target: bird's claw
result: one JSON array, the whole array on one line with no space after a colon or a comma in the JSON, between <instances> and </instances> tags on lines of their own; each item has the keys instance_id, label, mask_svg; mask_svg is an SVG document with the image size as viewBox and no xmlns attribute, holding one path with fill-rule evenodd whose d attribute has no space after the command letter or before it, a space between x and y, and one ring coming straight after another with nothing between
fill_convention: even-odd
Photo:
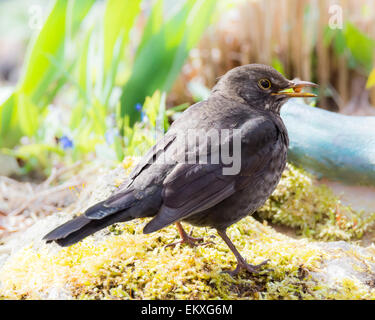
<instances>
[{"instance_id":1,"label":"bird's claw","mask_svg":"<svg viewBox=\"0 0 375 320\"><path fill-rule=\"evenodd\" d=\"M191 232L190 234L185 236L182 240L166 245L165 247L173 247L179 244L187 244L191 247L195 247L200 245L213 244L215 243L211 241L204 242L204 238L195 238L191 236Z\"/></svg>"},{"instance_id":2,"label":"bird's claw","mask_svg":"<svg viewBox=\"0 0 375 320\"><path fill-rule=\"evenodd\" d=\"M271 260L268 259L257 265L255 265L249 264L244 261L238 262L236 269L232 270L224 271L223 272L228 274L232 276L233 277L239 274L240 271L245 270L253 274L256 274L260 272L261 271L260 268L265 265ZM266 271L272 271L271 269L267 269Z\"/></svg>"},{"instance_id":3,"label":"bird's claw","mask_svg":"<svg viewBox=\"0 0 375 320\"><path fill-rule=\"evenodd\" d=\"M204 243L204 238L195 238L192 236L193 228L191 230L188 235L186 232L183 228L179 221L178 223L177 221L176 225L180 235L181 239L182 240L167 245L164 247L173 247L179 244L187 244L191 247L195 247L200 245L213 244L215 243L211 241L205 242Z\"/></svg>"}]
</instances>

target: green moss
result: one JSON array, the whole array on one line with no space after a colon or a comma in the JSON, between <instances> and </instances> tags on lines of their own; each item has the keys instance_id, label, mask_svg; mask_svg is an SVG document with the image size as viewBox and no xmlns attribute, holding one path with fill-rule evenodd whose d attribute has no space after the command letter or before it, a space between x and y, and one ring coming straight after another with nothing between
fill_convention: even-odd
<instances>
[{"instance_id":1,"label":"green moss","mask_svg":"<svg viewBox=\"0 0 375 320\"><path fill-rule=\"evenodd\" d=\"M39 299L47 297L52 288L68 290L75 299L294 299L375 298L375 291L366 287L362 284L344 279L341 285L342 290L332 289L325 284L312 278L311 273L319 271L323 260L328 259L327 252L315 246L306 239L296 240L279 233L249 216L230 228L228 234L250 263L259 263L266 259L271 259L266 269L256 276L244 273L235 278L221 272L235 267L235 259L221 239L215 236L214 230L194 229L194 235L211 239L216 243L191 249L187 246L178 246L174 248L166 248L166 244L173 242L179 237L173 226L151 235L141 234L145 221L135 221L118 225L116 229L121 231L117 235L106 232L99 238L90 237L72 247L59 249L44 244L36 250L31 245L22 249L10 258L0 271L1 295L11 298Z\"/></svg>"},{"instance_id":2,"label":"green moss","mask_svg":"<svg viewBox=\"0 0 375 320\"><path fill-rule=\"evenodd\" d=\"M236 267L235 257L213 229L194 228L194 236L202 237L215 243L193 248L180 244L173 248L165 246L179 239L174 225L149 235L143 235L142 230L148 219L142 219L116 224L68 248L59 248L56 244L48 245L40 242L26 246L10 256L0 270L0 296L10 298L42 299L48 298L51 291L62 291L76 299L375 299L375 290L356 279L344 277L333 286L312 275L321 271L327 261L334 259L340 254L348 256L348 253L333 253L316 245L314 239L354 239L359 237L372 222L361 220L361 215L341 204L328 188L315 185L311 176L289 165L276 191L259 212L259 216L294 228L307 237L300 239L294 239L280 233L268 225L265 219L262 224L251 216L228 228L228 235L250 264L257 264L269 258L268 268L257 275L242 273L234 279L221 271ZM374 264L373 254L358 253L359 260Z\"/></svg>"},{"instance_id":3,"label":"green moss","mask_svg":"<svg viewBox=\"0 0 375 320\"><path fill-rule=\"evenodd\" d=\"M266 202L264 206L258 210L259 217L266 219L274 223L294 228L297 234L306 237L314 239L327 241L334 240L354 240L359 239L363 236L364 232L374 225L375 217L375 213L365 216L360 212L354 210L348 206L343 205L340 201L327 186L321 185L316 185L314 177L303 170L288 164L287 168L284 172L281 180L277 188L272 195Z\"/></svg>"}]
</instances>

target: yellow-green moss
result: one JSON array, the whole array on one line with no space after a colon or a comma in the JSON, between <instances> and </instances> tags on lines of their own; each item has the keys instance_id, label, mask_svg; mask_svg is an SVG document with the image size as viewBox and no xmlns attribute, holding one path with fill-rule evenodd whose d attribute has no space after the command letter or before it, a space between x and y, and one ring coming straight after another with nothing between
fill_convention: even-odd
<instances>
[{"instance_id":1,"label":"yellow-green moss","mask_svg":"<svg viewBox=\"0 0 375 320\"><path fill-rule=\"evenodd\" d=\"M257 211L261 218L267 219L275 223L295 228L298 234L302 234L305 237L326 241L333 240L351 240L360 239L368 228L374 225L375 219L375 213L364 216L362 212L355 211L348 206L343 205L340 201L327 186L321 185L316 185L314 177L303 170L288 164L287 168L284 172L281 180L277 188L272 195L266 202L264 206Z\"/></svg>"},{"instance_id":2,"label":"yellow-green moss","mask_svg":"<svg viewBox=\"0 0 375 320\"><path fill-rule=\"evenodd\" d=\"M177 234L174 226L150 235L143 235L142 231L145 221L132 222L118 225L116 229L120 234L109 234L99 239L90 237L71 247L58 250L45 245L35 250L32 245L25 247L9 259L0 271L1 295L10 298L26 298L39 299L47 296L51 288L66 288L75 298L83 299L276 299L356 298L375 298L375 292L367 289L349 279L341 283L344 290L334 291L309 277L309 273L318 270L325 253L305 239L299 240L292 239L275 231L271 228L248 217L230 228L228 234L250 263L259 263L266 259L271 259L266 268L272 269L253 276L245 273L234 279L221 271L235 266L235 259L221 239L217 237L214 230L194 229L194 234L214 241L215 244L193 248L186 246L180 246L166 249L165 245L176 240Z\"/></svg>"},{"instance_id":3,"label":"yellow-green moss","mask_svg":"<svg viewBox=\"0 0 375 320\"><path fill-rule=\"evenodd\" d=\"M146 220L137 220L112 226L98 234L68 248L59 248L56 244L48 245L40 243L28 245L9 257L0 270L0 296L8 298L40 299L49 297L51 290L62 291L76 299L375 299L375 291L356 279L344 278L334 288L312 277L330 257L330 253L316 245L307 238L297 240L277 232L265 222L259 222L249 216L228 229L228 234L249 263L256 264L270 258L267 270L257 275L242 274L234 279L221 271L235 267L235 258L213 229L195 228L194 235L216 243L193 248L184 245L166 248L167 244L176 241L178 234L174 225L150 235L141 234ZM336 217L345 209L326 187L315 186L311 176L289 165L278 188L258 214L262 217L300 229L305 235L325 239L349 239L358 237L366 225L354 211L350 210L350 218L344 224ZM374 262L374 257L363 256L362 259ZM124 166L127 170L130 166L127 161Z\"/></svg>"},{"instance_id":4,"label":"yellow-green moss","mask_svg":"<svg viewBox=\"0 0 375 320\"><path fill-rule=\"evenodd\" d=\"M224 243L217 236L213 240L216 244L192 248L184 245L165 249L165 245L176 240L178 234L173 226L151 235L142 235L143 222L134 222L118 225L117 230L121 228L121 235L111 234L99 240L90 237L72 247L60 249L57 253L45 246L38 250L33 249L32 245L21 250L9 260L1 270L0 279L2 286L2 294L8 297L40 298L52 287L62 287L68 282L71 292L77 298L187 299L247 298L255 297L259 298L271 296L295 297L295 283L303 270L313 268L320 258L319 250L306 247L304 241L292 240L255 221L249 217L230 229L229 234L250 263L259 263L266 259L272 259L268 267L274 270L267 274L254 277L245 274L235 281L229 276L220 272L224 269L233 268L235 264L235 259ZM216 233L211 230L206 233L204 229L194 229L196 236L214 237ZM271 287L282 281L283 292L279 293Z\"/></svg>"}]
</instances>

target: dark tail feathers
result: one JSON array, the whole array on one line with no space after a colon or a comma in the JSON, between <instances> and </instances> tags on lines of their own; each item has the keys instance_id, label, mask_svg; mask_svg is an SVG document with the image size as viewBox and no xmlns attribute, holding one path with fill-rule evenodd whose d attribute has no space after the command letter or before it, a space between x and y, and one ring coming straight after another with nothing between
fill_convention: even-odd
<instances>
[{"instance_id":1,"label":"dark tail feathers","mask_svg":"<svg viewBox=\"0 0 375 320\"><path fill-rule=\"evenodd\" d=\"M112 224L119 222L124 222L143 217L151 217L155 215L159 209L162 201L161 194L162 188L158 188L154 193L148 195L139 201L133 194L131 190L117 194L104 201L98 203L86 210L84 214L73 219L56 228L46 235L43 239L49 242L54 241L63 246L69 246L102 229Z\"/></svg>"},{"instance_id":2,"label":"dark tail feathers","mask_svg":"<svg viewBox=\"0 0 375 320\"><path fill-rule=\"evenodd\" d=\"M122 222L134 219L126 214L122 217L123 210L106 217L101 219L95 219L95 220L87 218L85 214L83 214L65 223L48 233L43 239L49 242L55 241L61 246L69 246L106 227L112 224L120 221ZM98 209L98 203L96 206ZM90 210L91 208L87 209Z\"/></svg>"}]
</instances>

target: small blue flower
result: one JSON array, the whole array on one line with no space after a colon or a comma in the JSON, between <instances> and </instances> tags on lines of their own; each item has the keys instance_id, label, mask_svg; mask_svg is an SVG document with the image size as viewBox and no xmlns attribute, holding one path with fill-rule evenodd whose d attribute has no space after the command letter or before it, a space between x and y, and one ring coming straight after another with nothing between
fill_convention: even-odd
<instances>
[{"instance_id":1,"label":"small blue flower","mask_svg":"<svg viewBox=\"0 0 375 320\"><path fill-rule=\"evenodd\" d=\"M142 105L141 103L137 103L135 106L136 110L140 112L141 111L143 106Z\"/></svg>"},{"instance_id":2,"label":"small blue flower","mask_svg":"<svg viewBox=\"0 0 375 320\"><path fill-rule=\"evenodd\" d=\"M68 138L68 137L64 135L64 136L61 137L59 141L63 149L66 150L72 148L73 148L74 145L72 140Z\"/></svg>"}]
</instances>

